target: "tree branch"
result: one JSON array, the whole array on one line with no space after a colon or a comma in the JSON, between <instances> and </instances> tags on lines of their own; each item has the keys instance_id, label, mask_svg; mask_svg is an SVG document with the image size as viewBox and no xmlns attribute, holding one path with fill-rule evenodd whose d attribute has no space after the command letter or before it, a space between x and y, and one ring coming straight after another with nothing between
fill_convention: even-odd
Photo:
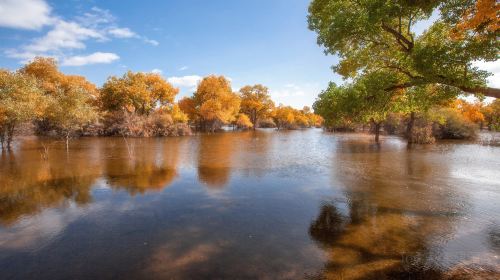
<instances>
[{"instance_id":1,"label":"tree branch","mask_svg":"<svg viewBox=\"0 0 500 280\"><path fill-rule=\"evenodd\" d=\"M500 90L499 88L485 87L477 87L473 88L465 87L457 87L460 89L465 92L475 94L481 93L482 94L489 97L500 98Z\"/></svg>"},{"instance_id":2,"label":"tree branch","mask_svg":"<svg viewBox=\"0 0 500 280\"><path fill-rule=\"evenodd\" d=\"M382 23L382 29L388 32L394 36L397 40L398 44L400 44L406 52L410 52L413 47L413 43L400 33L384 23Z\"/></svg>"}]
</instances>

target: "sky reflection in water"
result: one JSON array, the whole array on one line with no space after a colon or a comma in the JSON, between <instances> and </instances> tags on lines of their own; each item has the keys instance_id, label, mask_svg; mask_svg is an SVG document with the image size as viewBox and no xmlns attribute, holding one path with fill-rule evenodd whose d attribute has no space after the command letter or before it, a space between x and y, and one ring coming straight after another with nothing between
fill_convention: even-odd
<instances>
[{"instance_id":1,"label":"sky reflection in water","mask_svg":"<svg viewBox=\"0 0 500 280\"><path fill-rule=\"evenodd\" d=\"M314 130L279 132L268 130L173 138L129 139L130 150L121 138L85 138L73 141L67 154L63 143L27 138L11 152L3 152L0 159L0 274L8 279L166 278L247 278L370 279L412 277L426 279L478 275L478 266L487 277L498 273L500 249L500 148L464 142L445 142L429 146L418 146L410 149L398 138L384 138L380 146L374 145L370 136L351 134L330 134ZM45 162L40 155L42 142L49 147L49 158Z\"/></svg>"}]
</instances>

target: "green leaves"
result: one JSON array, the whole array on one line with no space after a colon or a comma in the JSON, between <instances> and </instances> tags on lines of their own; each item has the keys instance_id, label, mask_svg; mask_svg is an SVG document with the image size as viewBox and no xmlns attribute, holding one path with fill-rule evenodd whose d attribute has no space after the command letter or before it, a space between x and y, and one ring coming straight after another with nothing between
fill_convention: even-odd
<instances>
[{"instance_id":1,"label":"green leaves","mask_svg":"<svg viewBox=\"0 0 500 280\"><path fill-rule=\"evenodd\" d=\"M416 86L444 84L475 94L483 93L495 97L500 97L500 90L486 89L486 77L490 74L472 67L473 62L479 60L495 61L498 57L499 43L495 36L477 37L471 32L465 32L460 37L454 36L454 31L460 23L460 18L474 8L474 1L462 0L436 1L427 0L421 1L357 0L315 0L310 4L308 18L309 28L318 34L318 44L324 47L327 54L339 55L341 61L332 69L345 78L355 78L381 71L396 78L385 90L393 90ZM434 21L425 33L419 35L415 34L415 23L428 18L433 14L437 14L438 9L442 9L441 18ZM476 19L483 18L489 20L489 33L493 32L491 18L475 16L473 24L458 27L464 29L479 26ZM476 7L477 13L481 12L486 15L491 16L486 5Z\"/></svg>"}]
</instances>

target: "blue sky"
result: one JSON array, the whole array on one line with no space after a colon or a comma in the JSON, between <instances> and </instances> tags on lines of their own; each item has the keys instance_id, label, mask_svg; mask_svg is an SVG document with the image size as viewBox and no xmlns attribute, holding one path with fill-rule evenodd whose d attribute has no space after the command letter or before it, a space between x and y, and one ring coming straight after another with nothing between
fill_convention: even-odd
<instances>
[{"instance_id":1,"label":"blue sky","mask_svg":"<svg viewBox=\"0 0 500 280\"><path fill-rule=\"evenodd\" d=\"M316 35L307 28L307 14L308 0L272 0L230 1L226 0L140 1L82 1L0 0L0 67L16 69L35 55L48 55L57 57L63 72L82 75L100 86L111 75L121 75L126 71L157 71L182 90L180 96L191 95L199 78L211 74L222 74L232 79L233 91L244 85L260 83L269 87L273 99L277 102L300 108L305 105L312 105L317 94L331 81L342 81L331 70L330 66L336 62L336 58L324 55L323 51L316 43Z\"/></svg>"},{"instance_id":2,"label":"blue sky","mask_svg":"<svg viewBox=\"0 0 500 280\"><path fill-rule=\"evenodd\" d=\"M111 75L121 75L128 70L160 73L181 90L179 97L191 95L201 77L211 74L225 75L231 79L234 91L245 85L260 83L268 87L274 101L299 108L305 105L312 105L318 93L327 86L329 81L341 83L340 77L332 72L331 66L337 62L336 57L324 55L323 51L316 43L316 35L307 28L307 8L310 0L172 0L156 1L148 0L136 1L112 0L106 1L78 0L0 0L0 67L14 70L36 55L56 56L64 73L83 75L99 86ZM422 32L437 15L425 22L416 27L416 33ZM498 62L482 67L493 72L500 72ZM499 75L490 78L490 83L500 87Z\"/></svg>"}]
</instances>

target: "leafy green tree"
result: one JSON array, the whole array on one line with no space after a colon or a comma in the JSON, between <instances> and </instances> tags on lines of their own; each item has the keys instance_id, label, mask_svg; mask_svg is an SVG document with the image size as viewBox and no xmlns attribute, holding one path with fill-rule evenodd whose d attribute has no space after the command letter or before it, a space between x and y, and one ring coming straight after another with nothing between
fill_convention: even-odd
<instances>
[{"instance_id":1,"label":"leafy green tree","mask_svg":"<svg viewBox=\"0 0 500 280\"><path fill-rule=\"evenodd\" d=\"M241 106L240 111L248 116L253 125L254 130L257 127L258 121L267 118L273 109L274 107L274 102L272 101L268 91L268 88L262 85L258 84L257 85L249 86L250 85L245 86L240 89Z\"/></svg>"},{"instance_id":2,"label":"leafy green tree","mask_svg":"<svg viewBox=\"0 0 500 280\"><path fill-rule=\"evenodd\" d=\"M498 27L491 27L491 16L483 17L468 17L476 19L474 23L461 28L463 18L476 8L476 14L484 11L475 7L475 1L468 0L428 1L405 1L371 0L358 1L346 0L313 0L309 7L308 23L310 29L318 33L318 44L323 46L327 54L339 55L340 61L333 69L345 78L354 78L375 73L384 73L395 78L385 86L384 91L391 91L413 87L438 84L451 86L464 92L500 98L500 89L486 87L486 77L491 74L472 66L473 62L478 60L497 61L499 48ZM429 19L432 13L440 11L440 17L420 36L415 33L415 26L420 21ZM475 34L484 25L489 26L480 38ZM456 36L456 30L460 30L460 36ZM494 21L493 26L499 21Z\"/></svg>"},{"instance_id":3,"label":"leafy green tree","mask_svg":"<svg viewBox=\"0 0 500 280\"><path fill-rule=\"evenodd\" d=\"M45 106L45 100L42 91L38 85L37 81L31 77L22 74L18 72L11 72L7 70L0 69L0 141L3 149L4 143L10 148L16 127L20 124L31 121L35 118L40 116L44 112Z\"/></svg>"}]
</instances>

